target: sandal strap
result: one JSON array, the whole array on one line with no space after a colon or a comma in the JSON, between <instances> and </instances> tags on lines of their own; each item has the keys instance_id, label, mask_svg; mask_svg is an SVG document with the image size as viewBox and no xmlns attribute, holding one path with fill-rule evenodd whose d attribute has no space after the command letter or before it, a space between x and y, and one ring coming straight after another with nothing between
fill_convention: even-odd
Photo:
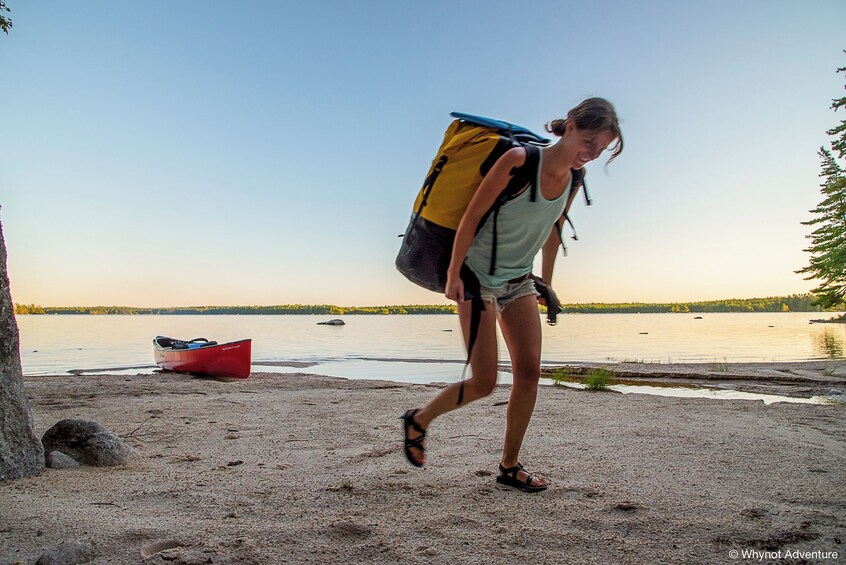
<instances>
[{"instance_id":1,"label":"sandal strap","mask_svg":"<svg viewBox=\"0 0 846 565\"><path fill-rule=\"evenodd\" d=\"M423 436L418 438L412 439L409 438L405 439L405 447L411 447L420 449L424 449L424 446L422 444Z\"/></svg>"},{"instance_id":2,"label":"sandal strap","mask_svg":"<svg viewBox=\"0 0 846 565\"><path fill-rule=\"evenodd\" d=\"M519 462L514 466L506 469L503 465L499 465L500 472L502 475L509 476L515 480L517 480L517 473L525 468Z\"/></svg>"},{"instance_id":3,"label":"sandal strap","mask_svg":"<svg viewBox=\"0 0 846 565\"><path fill-rule=\"evenodd\" d=\"M501 474L505 476L510 476L514 481L519 482L526 486L532 486L534 479L534 475L525 471L523 465L518 462L518 464L514 466L509 468L505 468L500 463L499 467ZM525 481L521 481L517 478L517 474L521 471L526 472L527 476Z\"/></svg>"},{"instance_id":4,"label":"sandal strap","mask_svg":"<svg viewBox=\"0 0 846 565\"><path fill-rule=\"evenodd\" d=\"M414 409L412 410L408 410L402 417L405 422L406 427L410 426L417 432L422 434L419 439L425 438L426 434L426 430L420 427L418 423L414 420L414 416L419 409Z\"/></svg>"}]
</instances>

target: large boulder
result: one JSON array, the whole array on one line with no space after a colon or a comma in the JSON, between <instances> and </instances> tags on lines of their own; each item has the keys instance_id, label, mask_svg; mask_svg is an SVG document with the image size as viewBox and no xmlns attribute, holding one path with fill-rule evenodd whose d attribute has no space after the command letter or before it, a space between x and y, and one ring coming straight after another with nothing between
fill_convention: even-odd
<instances>
[{"instance_id":1,"label":"large boulder","mask_svg":"<svg viewBox=\"0 0 846 565\"><path fill-rule=\"evenodd\" d=\"M19 334L14 312L7 269L7 254L0 222L0 480L14 479L41 473L44 468L44 455L41 443L35 433L30 405L24 389L19 347Z\"/></svg>"},{"instance_id":2,"label":"large boulder","mask_svg":"<svg viewBox=\"0 0 846 565\"><path fill-rule=\"evenodd\" d=\"M45 432L41 440L47 453L58 451L68 456L81 464L93 466L117 466L127 464L137 452L119 437L113 434L96 422L83 420L65 419L58 422Z\"/></svg>"}]
</instances>

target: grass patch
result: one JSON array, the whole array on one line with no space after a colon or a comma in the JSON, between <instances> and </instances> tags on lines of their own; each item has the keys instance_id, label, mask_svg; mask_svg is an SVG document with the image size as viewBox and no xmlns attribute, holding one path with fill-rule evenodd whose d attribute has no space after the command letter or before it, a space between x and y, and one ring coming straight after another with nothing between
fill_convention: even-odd
<instances>
[{"instance_id":1,"label":"grass patch","mask_svg":"<svg viewBox=\"0 0 846 565\"><path fill-rule=\"evenodd\" d=\"M569 382L577 382L581 380L574 376L570 368L565 367L563 368L559 368L554 371L550 378L552 379L554 386L564 386L564 383Z\"/></svg>"},{"instance_id":2,"label":"grass patch","mask_svg":"<svg viewBox=\"0 0 846 565\"><path fill-rule=\"evenodd\" d=\"M612 378L614 373L608 369L603 367L601 368L597 368L590 371L585 379L586 388L591 391L604 391L608 390L608 381Z\"/></svg>"},{"instance_id":3,"label":"grass patch","mask_svg":"<svg viewBox=\"0 0 846 565\"><path fill-rule=\"evenodd\" d=\"M556 368L549 378L551 378L554 386L563 386L567 383L575 383L584 384L587 390L594 391L604 391L608 390L608 384L614 377L614 372L604 367L593 369L586 373L581 369L575 369L568 367Z\"/></svg>"}]
</instances>

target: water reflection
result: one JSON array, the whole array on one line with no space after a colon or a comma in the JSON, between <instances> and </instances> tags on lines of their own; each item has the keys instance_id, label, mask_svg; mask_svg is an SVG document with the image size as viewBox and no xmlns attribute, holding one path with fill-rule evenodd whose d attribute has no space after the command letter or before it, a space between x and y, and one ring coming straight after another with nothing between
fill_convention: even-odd
<instances>
[{"instance_id":1,"label":"water reflection","mask_svg":"<svg viewBox=\"0 0 846 565\"><path fill-rule=\"evenodd\" d=\"M845 341L843 335L838 328L825 328L823 332L814 336L814 350L819 356L834 359L844 358Z\"/></svg>"},{"instance_id":2,"label":"water reflection","mask_svg":"<svg viewBox=\"0 0 846 565\"><path fill-rule=\"evenodd\" d=\"M327 331L314 316L157 316L103 316L69 315L65 316L19 316L21 361L25 374L62 372L77 368L100 368L144 365L152 362L152 337L158 335L192 336L205 335L222 343L252 336L254 361L288 360L305 361L338 357L449 360L463 361L467 352L455 332L459 331L457 315L409 316L344 316L347 326L340 331ZM795 361L846 356L846 324L808 324L821 313L733 313L693 316L685 314L598 314L566 316L554 327L544 325L543 361L550 364L628 360L667 362L713 362L717 363ZM501 361L508 361L504 344L500 343Z\"/></svg>"}]
</instances>

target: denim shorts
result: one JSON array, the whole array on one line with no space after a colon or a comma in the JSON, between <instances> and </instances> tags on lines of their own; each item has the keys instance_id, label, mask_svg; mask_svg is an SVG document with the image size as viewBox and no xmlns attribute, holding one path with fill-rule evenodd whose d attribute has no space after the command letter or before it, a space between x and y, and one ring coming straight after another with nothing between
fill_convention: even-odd
<instances>
[{"instance_id":1,"label":"denim shorts","mask_svg":"<svg viewBox=\"0 0 846 565\"><path fill-rule=\"evenodd\" d=\"M540 296L536 290L534 280L528 277L516 282L508 282L503 286L496 288L481 287L481 296L484 301L493 304L497 315L498 315L509 305L518 299L528 296Z\"/></svg>"}]
</instances>

